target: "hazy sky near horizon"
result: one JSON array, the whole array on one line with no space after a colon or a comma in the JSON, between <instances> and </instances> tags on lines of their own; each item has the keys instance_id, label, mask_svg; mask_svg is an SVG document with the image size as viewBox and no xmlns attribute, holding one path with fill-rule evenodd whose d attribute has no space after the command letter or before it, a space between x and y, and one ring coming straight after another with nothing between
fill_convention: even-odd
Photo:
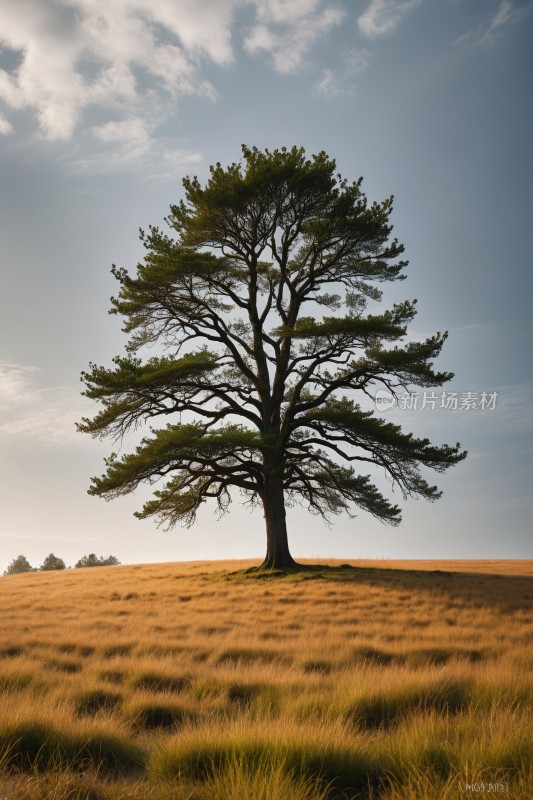
<instances>
[{"instance_id":1,"label":"hazy sky near horizon","mask_svg":"<svg viewBox=\"0 0 533 800\"><path fill-rule=\"evenodd\" d=\"M403 298L418 298L419 313L410 331L415 338L448 329L449 337L438 366L456 373L444 391L457 393L460 408L421 407L389 410L390 418L437 443L458 441L471 452L467 460L443 476L433 476L445 495L436 504L401 500L404 521L398 529L384 526L366 515L337 518L330 529L303 511L289 511L289 533L293 555L326 557L487 558L531 557L533 432L531 213L533 117L531 98L533 7L521 0L195 0L0 0L0 571L21 552L36 566L51 550L72 564L84 553L115 554L123 563L208 558L262 557L265 548L262 516L242 509L236 496L230 514L218 522L207 505L193 528L167 533L132 517L149 492L108 503L85 494L91 476L103 472L103 458L113 448L75 432L74 422L98 409L81 396L80 372L91 362L109 365L125 344L119 320L106 314L116 286L110 272L111 263L133 270L143 254L138 228L161 224L170 204L182 197L181 178L188 173L205 180L210 163L239 160L241 143L261 147L304 146L309 153L326 150L349 181L362 176L370 201L395 194L394 233L406 246L408 280L384 290L383 306ZM385 477L377 476L381 490L394 499ZM468 391L479 407L461 409ZM496 401L481 410L482 393Z\"/></svg>"}]
</instances>

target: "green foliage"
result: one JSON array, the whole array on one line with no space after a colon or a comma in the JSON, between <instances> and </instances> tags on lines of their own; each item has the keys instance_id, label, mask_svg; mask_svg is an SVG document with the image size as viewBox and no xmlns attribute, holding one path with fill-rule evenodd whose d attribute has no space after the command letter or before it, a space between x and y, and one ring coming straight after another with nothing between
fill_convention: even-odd
<instances>
[{"instance_id":1,"label":"green foliage","mask_svg":"<svg viewBox=\"0 0 533 800\"><path fill-rule=\"evenodd\" d=\"M62 570L66 568L65 561L61 558L56 556L51 552L45 559L39 569L43 571Z\"/></svg>"},{"instance_id":2,"label":"green foliage","mask_svg":"<svg viewBox=\"0 0 533 800\"><path fill-rule=\"evenodd\" d=\"M16 574L33 571L32 567L24 555L20 555L11 561L7 568L4 572L4 575Z\"/></svg>"},{"instance_id":3,"label":"green foliage","mask_svg":"<svg viewBox=\"0 0 533 800\"><path fill-rule=\"evenodd\" d=\"M75 568L80 568L102 566L112 566L119 565L120 561L115 556L111 555L106 558L102 556L98 557L95 553L91 553L81 557L75 565Z\"/></svg>"},{"instance_id":4,"label":"green foliage","mask_svg":"<svg viewBox=\"0 0 533 800\"><path fill-rule=\"evenodd\" d=\"M439 332L421 342L402 342L416 311L416 301L406 300L379 314L368 305L381 301L380 283L404 279L403 245L391 238L393 197L370 204L362 190L362 179L350 183L337 174L335 162L322 152L307 159L303 148L258 151L243 145L243 162L213 166L204 187L196 177L183 180L184 198L171 208L167 221L171 236L154 226L140 235L147 252L135 275L113 266L120 290L112 300L112 313L123 316L128 356L116 358L112 369L92 364L83 375L86 396L101 403L102 409L94 418L81 420L80 431L117 440L140 425L160 420L167 424L152 429L133 453L107 459L107 473L94 479L89 493L110 499L133 491L142 483L162 483L137 517L155 516L163 525L191 524L200 506L211 499L224 514L236 490L251 504L262 503L268 528L274 515L283 528L285 504L299 503L325 518L359 507L393 526L400 521L400 509L389 502L360 468L379 464L403 495L435 500L441 494L422 477L420 467L441 472L466 457L458 445L435 446L375 417L355 401L384 388L395 394L409 386L441 387L453 374L432 369L447 336ZM157 346L164 355L145 358L147 347Z\"/></svg>"}]
</instances>

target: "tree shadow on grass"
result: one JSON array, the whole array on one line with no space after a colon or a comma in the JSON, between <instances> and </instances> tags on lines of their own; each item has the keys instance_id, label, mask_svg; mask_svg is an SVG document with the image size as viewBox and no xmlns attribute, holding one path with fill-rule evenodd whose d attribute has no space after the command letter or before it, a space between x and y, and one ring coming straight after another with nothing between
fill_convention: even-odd
<instances>
[{"instance_id":1,"label":"tree shadow on grass","mask_svg":"<svg viewBox=\"0 0 533 800\"><path fill-rule=\"evenodd\" d=\"M506 613L520 610L533 611L533 577L529 575L514 575L485 572L467 572L436 569L432 570L392 567L358 566L346 563L338 565L318 564L303 564L301 570L267 570L255 567L227 573L227 580L242 580L291 583L324 582L336 584L355 584L363 586L400 590L406 593L426 593L437 596L450 602L465 603L474 607L497 607Z\"/></svg>"}]
</instances>

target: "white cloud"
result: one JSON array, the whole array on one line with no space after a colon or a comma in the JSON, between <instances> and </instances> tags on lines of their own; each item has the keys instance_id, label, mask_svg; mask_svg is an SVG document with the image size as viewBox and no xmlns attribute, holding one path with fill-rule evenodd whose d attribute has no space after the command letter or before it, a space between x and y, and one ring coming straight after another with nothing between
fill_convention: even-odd
<instances>
[{"instance_id":1,"label":"white cloud","mask_svg":"<svg viewBox=\"0 0 533 800\"><path fill-rule=\"evenodd\" d=\"M13 127L10 122L1 115L0 116L0 134L7 135L13 132Z\"/></svg>"},{"instance_id":2,"label":"white cloud","mask_svg":"<svg viewBox=\"0 0 533 800\"><path fill-rule=\"evenodd\" d=\"M92 127L90 131L95 138L106 145L112 146L110 151L100 152L92 158L86 156L85 161L86 166L90 166L92 172L110 172L129 164L144 162L145 156L149 154L152 143L152 126L144 119L136 117L108 122L102 125ZM71 166L75 172L83 172L82 164L74 162Z\"/></svg>"},{"instance_id":3,"label":"white cloud","mask_svg":"<svg viewBox=\"0 0 533 800\"><path fill-rule=\"evenodd\" d=\"M524 8L514 8L514 4L505 0L499 7L488 28L481 38L480 44L486 44L494 41L497 37L501 35L504 25L508 25L512 22L515 22L524 15Z\"/></svg>"},{"instance_id":4,"label":"white cloud","mask_svg":"<svg viewBox=\"0 0 533 800\"><path fill-rule=\"evenodd\" d=\"M335 97L344 93L341 86L334 71L330 68L322 70L322 71L315 87L319 94L329 97Z\"/></svg>"},{"instance_id":5,"label":"white cloud","mask_svg":"<svg viewBox=\"0 0 533 800\"><path fill-rule=\"evenodd\" d=\"M50 140L67 140L71 138L86 108L96 105L116 110L141 104L147 93L144 83L155 82L158 91L164 90L174 99L178 94L197 93L213 96L214 92L198 74L199 58L204 56L218 63L229 63L231 56L229 29L231 2L210 2L204 18L189 0L171 1L125 0L110 2L102 0L61 0L51 5L38 0L0 0L1 29L0 44L21 54L21 63L13 72L0 71L0 99L14 109L30 109L35 113L41 133Z\"/></svg>"},{"instance_id":6,"label":"white cloud","mask_svg":"<svg viewBox=\"0 0 533 800\"><path fill-rule=\"evenodd\" d=\"M521 8L516 8L509 0L504 0L499 6L486 31L479 39L479 44L491 44L503 34L503 28L508 25L516 22L525 15L527 9Z\"/></svg>"},{"instance_id":7,"label":"white cloud","mask_svg":"<svg viewBox=\"0 0 533 800\"><path fill-rule=\"evenodd\" d=\"M203 158L201 152L184 148L176 148L174 142L159 138L148 129L139 128L136 136L134 129L117 122L117 128L102 125L103 130L92 132L102 142L102 147L95 149L85 149L82 155L69 153L65 158L68 170L72 174L112 174L127 168L131 172L140 172L149 180L174 181L187 172L192 167L202 162ZM131 133L131 138L127 138L127 132Z\"/></svg>"},{"instance_id":8,"label":"white cloud","mask_svg":"<svg viewBox=\"0 0 533 800\"><path fill-rule=\"evenodd\" d=\"M75 442L81 444L84 440L93 441L77 433L75 423L85 415L92 412L91 403L72 387L65 386L47 387L41 388L39 384L44 372L38 368L7 361L0 361L0 436L30 438L34 441L48 444L61 445Z\"/></svg>"},{"instance_id":9,"label":"white cloud","mask_svg":"<svg viewBox=\"0 0 533 800\"><path fill-rule=\"evenodd\" d=\"M4 361L0 361L0 412L5 413L6 409L20 400L27 397L35 380L36 375L41 372L38 368L20 365L12 362Z\"/></svg>"},{"instance_id":10,"label":"white cloud","mask_svg":"<svg viewBox=\"0 0 533 800\"><path fill-rule=\"evenodd\" d=\"M320 0L191 0L57 0L47 3L37 0L0 0L0 45L19 55L19 61L9 70L0 68L0 100L7 109L32 112L41 135L50 141L69 141L82 127L82 135L75 138L84 155L73 160L79 165L85 160L98 167L98 155L109 160L109 147L114 146L113 167L137 164L156 150L165 153L166 147L153 147L159 126L176 113L176 99L189 93L215 100L218 93L205 75L206 66L228 67L234 60L232 37L237 12L252 7L255 19L246 32L245 49L251 54L264 51L270 52L276 71L285 74L299 68L306 54L319 37L326 35L342 18L345 12ZM0 115L0 134L12 132L12 121ZM89 111L96 112L99 124L87 124ZM100 147L99 153L91 153L91 147Z\"/></svg>"},{"instance_id":11,"label":"white cloud","mask_svg":"<svg viewBox=\"0 0 533 800\"><path fill-rule=\"evenodd\" d=\"M524 7L517 7L509 0L503 0L498 7L493 15L485 22L459 37L455 42L456 45L461 44L471 44L475 46L486 45L491 45L503 35L505 29L522 19L528 12L528 8Z\"/></svg>"},{"instance_id":12,"label":"white cloud","mask_svg":"<svg viewBox=\"0 0 533 800\"><path fill-rule=\"evenodd\" d=\"M371 0L368 6L358 19L358 26L362 34L370 38L375 38L386 35L392 34L398 27L405 16L412 12L415 8L421 4L422 0Z\"/></svg>"},{"instance_id":13,"label":"white cloud","mask_svg":"<svg viewBox=\"0 0 533 800\"><path fill-rule=\"evenodd\" d=\"M257 19L262 22L282 24L297 22L314 13L320 5L321 0L256 0L257 14Z\"/></svg>"},{"instance_id":14,"label":"white cloud","mask_svg":"<svg viewBox=\"0 0 533 800\"><path fill-rule=\"evenodd\" d=\"M176 177L187 172L202 161L202 155L200 152L183 149L165 149L160 158L154 166L148 177L152 180L159 180L174 181Z\"/></svg>"},{"instance_id":15,"label":"white cloud","mask_svg":"<svg viewBox=\"0 0 533 800\"><path fill-rule=\"evenodd\" d=\"M82 76L73 68L81 46L79 30L67 16L60 16L50 5L29 0L12 3L7 0L0 0L0 10L2 25L0 32L0 44L22 54L22 61L14 73L0 72L0 97L10 106L16 109L31 108L35 110L42 133L48 138L64 140L70 138L81 110L85 104Z\"/></svg>"},{"instance_id":16,"label":"white cloud","mask_svg":"<svg viewBox=\"0 0 533 800\"><path fill-rule=\"evenodd\" d=\"M350 50L346 58L346 66L347 72L351 75L358 75L365 71L370 64L371 58L369 51L363 48Z\"/></svg>"},{"instance_id":17,"label":"white cloud","mask_svg":"<svg viewBox=\"0 0 533 800\"><path fill-rule=\"evenodd\" d=\"M280 31L270 27L262 21L252 27L244 42L245 49L251 56L260 51L265 51L271 54L275 70L281 74L289 74L299 69L305 57L318 38L325 35L340 24L346 13L342 9L334 7L327 8L321 12L314 13L316 2L302 0L297 2L288 17L289 24ZM268 3L260 3L259 13L263 5L269 8L258 14L259 20L271 20L277 22L282 8L288 7L288 3L277 1Z\"/></svg>"},{"instance_id":18,"label":"white cloud","mask_svg":"<svg viewBox=\"0 0 533 800\"><path fill-rule=\"evenodd\" d=\"M343 67L338 71L328 68L322 70L314 87L318 94L331 98L342 96L353 96L356 91L355 78L367 70L371 60L370 53L365 49L351 50L343 59Z\"/></svg>"},{"instance_id":19,"label":"white cloud","mask_svg":"<svg viewBox=\"0 0 533 800\"><path fill-rule=\"evenodd\" d=\"M104 142L125 142L123 141L137 142L140 147L146 146L150 139L147 121L137 117L118 121L112 121L102 125L93 127L92 131L97 138Z\"/></svg>"}]
</instances>

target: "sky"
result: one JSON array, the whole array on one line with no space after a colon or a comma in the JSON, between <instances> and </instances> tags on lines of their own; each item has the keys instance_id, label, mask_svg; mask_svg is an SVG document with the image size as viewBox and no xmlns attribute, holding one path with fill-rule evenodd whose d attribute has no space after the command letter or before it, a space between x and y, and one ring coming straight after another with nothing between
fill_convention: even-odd
<instances>
[{"instance_id":1,"label":"sky","mask_svg":"<svg viewBox=\"0 0 533 800\"><path fill-rule=\"evenodd\" d=\"M531 367L533 281L530 249L533 119L531 99L533 3L517 0L161 0L0 0L0 572L20 553L37 567L51 551L71 564L89 552L115 555L124 563L262 557L265 549L264 520L233 501L230 514L217 522L213 508L204 506L194 527L167 532L132 516L150 494L145 490L109 503L86 494L91 476L101 474L112 446L76 432L74 422L99 410L81 394L80 373L92 362L109 366L126 345L119 318L107 314L116 283L109 272L113 263L133 271L143 253L137 230L162 223L169 207L183 196L181 179L190 173L205 181L210 164L238 161L242 143L261 148L303 146L309 154L326 150L348 181L364 176L363 188L371 202L394 194L394 233L406 246L408 280L384 288L383 306L417 297L419 312L409 331L412 339L448 329L449 337L437 366L456 375L436 397L407 394L399 405L378 412L437 444L461 442L470 457L443 476L430 473L444 493L436 504L396 497L384 475L376 476L380 490L403 507L403 524L391 529L363 513L335 518L331 529L301 509L288 511L290 545L294 556L342 558L531 558L532 550L533 381Z\"/></svg>"}]
</instances>

